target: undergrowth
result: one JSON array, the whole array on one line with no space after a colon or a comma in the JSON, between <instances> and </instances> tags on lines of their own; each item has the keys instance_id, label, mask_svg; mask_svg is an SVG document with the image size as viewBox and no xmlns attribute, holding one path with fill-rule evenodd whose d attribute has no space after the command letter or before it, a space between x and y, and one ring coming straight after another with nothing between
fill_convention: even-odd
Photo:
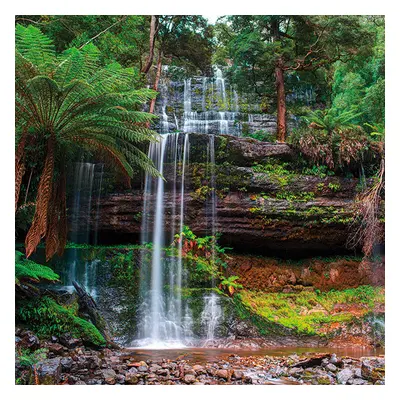
<instances>
[{"instance_id":1,"label":"undergrowth","mask_svg":"<svg viewBox=\"0 0 400 400\"><path fill-rule=\"evenodd\" d=\"M81 338L86 342L96 345L105 345L106 341L95 326L91 323L75 315L76 310L70 309L62 306L51 298L46 296L46 297L20 301L16 308L16 318L21 322L30 326L39 336L46 337L53 335L59 336L68 332L75 337Z\"/></svg>"}]
</instances>

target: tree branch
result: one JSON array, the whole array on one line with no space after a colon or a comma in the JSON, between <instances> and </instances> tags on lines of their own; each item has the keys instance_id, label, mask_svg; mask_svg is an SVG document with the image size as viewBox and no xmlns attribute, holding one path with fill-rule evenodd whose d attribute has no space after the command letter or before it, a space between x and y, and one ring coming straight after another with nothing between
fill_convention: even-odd
<instances>
[{"instance_id":1,"label":"tree branch","mask_svg":"<svg viewBox=\"0 0 400 400\"><path fill-rule=\"evenodd\" d=\"M105 29L90 39L85 43L81 46L78 48L81 49L88 44L97 38L101 35L109 30L113 27L127 18L127 16L123 16L123 17Z\"/></svg>"}]
</instances>

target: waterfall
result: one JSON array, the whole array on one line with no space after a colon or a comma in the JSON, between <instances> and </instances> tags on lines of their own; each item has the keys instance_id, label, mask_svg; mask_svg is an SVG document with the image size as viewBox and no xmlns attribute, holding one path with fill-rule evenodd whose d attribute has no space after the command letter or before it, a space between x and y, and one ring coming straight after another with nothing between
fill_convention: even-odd
<instances>
[{"instance_id":1,"label":"waterfall","mask_svg":"<svg viewBox=\"0 0 400 400\"><path fill-rule=\"evenodd\" d=\"M215 339L215 334L223 315L222 309L218 297L215 292L211 292L211 294L204 296L204 308L201 317L201 325L205 328L206 334L206 343ZM207 212L208 224L211 235L215 237L216 236L217 216L217 199L216 184L215 161L215 136L210 135L207 151L208 158L207 163L209 171L211 194L209 212ZM213 264L215 263L216 251L214 244L211 254ZM213 276L212 281L212 287L215 287L215 279Z\"/></svg>"},{"instance_id":2,"label":"waterfall","mask_svg":"<svg viewBox=\"0 0 400 400\"><path fill-rule=\"evenodd\" d=\"M225 80L221 69L215 68L215 77L196 77L183 80L183 113L181 123L179 123L180 116L176 114L176 109L170 117L174 120L176 130L180 129L185 133L228 134L239 136L241 135L241 129L237 119L239 113L238 96L236 91L230 86L228 97ZM158 99L158 107L160 119L159 128L159 132L162 134L170 132L170 128L168 112L168 101L175 102L174 98L170 99L171 94L168 91L168 86L163 78L160 82L160 95Z\"/></svg>"},{"instance_id":3,"label":"waterfall","mask_svg":"<svg viewBox=\"0 0 400 400\"><path fill-rule=\"evenodd\" d=\"M189 164L189 134L162 134L160 142L151 144L148 155L153 161L161 175L166 168L173 167L173 180L168 183L170 191L167 196L165 192L166 183L162 177L154 178L147 174L146 176L142 228L142 244L152 242L152 247L150 257L147 249L142 250L141 265L141 289L142 303L140 310L143 322L138 333L139 339L135 344L146 347L157 348L167 346L182 347L186 341L192 337L191 328L192 324L190 311L187 305L183 302L181 293L183 283L182 244L178 245L178 255L174 257L166 257L164 253L164 247L171 244L173 237L167 238L167 227L171 228L171 235L182 231L184 223L185 201L185 173ZM172 212L166 212L167 197L171 197L172 193L171 203L167 204ZM178 181L178 171L181 177ZM169 289L165 288L168 283Z\"/></svg>"},{"instance_id":4,"label":"waterfall","mask_svg":"<svg viewBox=\"0 0 400 400\"><path fill-rule=\"evenodd\" d=\"M183 231L185 220L185 202L190 149L190 133L204 133L209 134L206 165L210 189L210 195L206 202L206 208L208 234L216 236L217 202L215 156L215 134L238 134L235 123L238 106L237 93L230 88L229 102L233 110L229 109L225 80L221 69L216 69L215 78L202 77L200 86L197 78L184 79L182 133L169 133L167 109L168 97L163 85L161 87L161 122L160 127L161 141L150 144L148 156L154 163L161 175L168 177L168 182L160 177L155 178L147 174L145 181L141 241L143 245L152 243L151 247L143 248L141 256L141 304L139 309L141 324L138 330L138 338L132 345L148 348L181 347L193 340L193 320L187 299L182 298L182 290L186 285L182 240L177 244L176 255L166 255L164 249L174 241L174 235ZM223 312L218 295L212 291L202 298L204 306L201 315L201 326L207 341L215 340ZM212 251L212 262L215 263L216 252L215 245ZM178 128L178 120L174 113L175 124ZM214 277L210 285L214 287L216 283Z\"/></svg>"},{"instance_id":5,"label":"waterfall","mask_svg":"<svg viewBox=\"0 0 400 400\"><path fill-rule=\"evenodd\" d=\"M70 240L75 242L89 243L90 221L92 194L95 164L91 163L81 162L75 164L74 192L72 222L72 232Z\"/></svg>"},{"instance_id":6,"label":"waterfall","mask_svg":"<svg viewBox=\"0 0 400 400\"><path fill-rule=\"evenodd\" d=\"M75 243L92 243L97 244L97 233L100 214L100 200L103 177L103 164L97 164L86 162L79 162L75 164L74 173L74 178L72 206L71 226L72 230L69 236L69 240ZM90 261L80 262L78 249L74 248L68 254L68 275L64 283L65 287L68 291L74 291L72 282L77 281L82 284L89 293L96 298L96 281L98 260ZM95 207L95 214L91 209ZM90 234L93 231L92 239Z\"/></svg>"},{"instance_id":7,"label":"waterfall","mask_svg":"<svg viewBox=\"0 0 400 400\"><path fill-rule=\"evenodd\" d=\"M98 241L98 227L100 215L100 198L102 189L102 185L104 170L104 164L100 164L101 168L99 181L97 197L96 211L95 224L94 234L93 243L95 245L97 245Z\"/></svg>"},{"instance_id":8,"label":"waterfall","mask_svg":"<svg viewBox=\"0 0 400 400\"><path fill-rule=\"evenodd\" d=\"M206 340L205 344L208 344L215 339L215 333L218 326L223 317L222 309L219 303L219 298L214 292L209 295L204 297L204 308L201 315L201 324L205 327L206 333Z\"/></svg>"},{"instance_id":9,"label":"waterfall","mask_svg":"<svg viewBox=\"0 0 400 400\"><path fill-rule=\"evenodd\" d=\"M216 70L216 84L217 92L221 99L223 104L222 105L224 109L226 106L226 99L225 80L221 69L217 67Z\"/></svg>"}]
</instances>

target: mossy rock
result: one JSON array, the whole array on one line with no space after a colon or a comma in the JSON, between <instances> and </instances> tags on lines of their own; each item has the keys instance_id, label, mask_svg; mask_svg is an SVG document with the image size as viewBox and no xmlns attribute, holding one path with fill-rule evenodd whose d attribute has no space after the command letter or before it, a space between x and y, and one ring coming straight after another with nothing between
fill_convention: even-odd
<instances>
[{"instance_id":1,"label":"mossy rock","mask_svg":"<svg viewBox=\"0 0 400 400\"><path fill-rule=\"evenodd\" d=\"M75 315L74 310L62 306L53 299L47 296L36 299L21 301L16 305L16 319L25 324L42 337L48 337L52 335L59 336L63 334L68 333L75 337L80 338L85 342L92 345L99 346L105 345L106 341L96 327L91 323Z\"/></svg>"}]
</instances>

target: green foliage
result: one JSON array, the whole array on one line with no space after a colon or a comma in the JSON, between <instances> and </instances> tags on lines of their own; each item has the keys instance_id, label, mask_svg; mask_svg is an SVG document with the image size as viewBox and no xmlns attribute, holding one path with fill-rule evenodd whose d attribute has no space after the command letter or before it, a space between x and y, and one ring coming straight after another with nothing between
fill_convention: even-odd
<instances>
[{"instance_id":1,"label":"green foliage","mask_svg":"<svg viewBox=\"0 0 400 400\"><path fill-rule=\"evenodd\" d=\"M243 136L252 138L260 141L271 142L275 142L276 140L276 134L263 130L259 130L253 133L246 132L246 130L242 130L242 134Z\"/></svg>"},{"instance_id":2,"label":"green foliage","mask_svg":"<svg viewBox=\"0 0 400 400\"><path fill-rule=\"evenodd\" d=\"M252 166L253 171L257 173L266 173L271 180L275 183L282 189L288 186L293 180L296 176L296 174L288 169L289 163L284 162L280 162L273 160L265 164L257 164L257 163Z\"/></svg>"},{"instance_id":3,"label":"green foliage","mask_svg":"<svg viewBox=\"0 0 400 400\"><path fill-rule=\"evenodd\" d=\"M17 138L27 129L32 140L36 140L37 145L32 150L28 147L26 157L30 159L46 153L46 140L53 133L57 143L56 149L59 154L71 154L84 150L98 153L124 174L131 177L135 166L157 175L158 173L145 153L137 145L157 140L157 134L143 126L154 119L154 115L140 111L140 105L154 97L156 93L148 89L134 89L135 71L131 68L123 68L116 62L101 67L99 50L91 43L79 48L72 47L57 55L49 39L37 27L16 25L16 120ZM40 152L39 145L43 147Z\"/></svg>"},{"instance_id":4,"label":"green foliage","mask_svg":"<svg viewBox=\"0 0 400 400\"><path fill-rule=\"evenodd\" d=\"M329 182L328 187L332 192L338 192L341 188L340 184L338 182L337 184L332 182Z\"/></svg>"},{"instance_id":5,"label":"green foliage","mask_svg":"<svg viewBox=\"0 0 400 400\"><path fill-rule=\"evenodd\" d=\"M296 193L286 191L282 192L278 192L276 195L277 200L278 199L282 199L286 200L290 202L296 201L297 202L307 202L312 200L315 198L315 194L312 192L300 192Z\"/></svg>"},{"instance_id":6,"label":"green foliage","mask_svg":"<svg viewBox=\"0 0 400 400\"><path fill-rule=\"evenodd\" d=\"M203 185L196 189L195 192L191 194L193 198L201 201L205 201L214 191L214 189L213 188L206 185Z\"/></svg>"},{"instance_id":7,"label":"green foliage","mask_svg":"<svg viewBox=\"0 0 400 400\"><path fill-rule=\"evenodd\" d=\"M374 125L368 123L364 123L364 125L368 130L369 135L374 139L379 140L383 140L385 135L385 127L383 123L378 123Z\"/></svg>"},{"instance_id":8,"label":"green foliage","mask_svg":"<svg viewBox=\"0 0 400 400\"><path fill-rule=\"evenodd\" d=\"M69 333L75 337L78 337L87 342L94 345L103 345L107 342L93 324L83 319L76 316L72 310L59 305L56 301L49 297L43 297L22 301L17 304L16 311L16 319L27 325L41 336L48 337L52 335L60 335L65 333Z\"/></svg>"},{"instance_id":9,"label":"green foliage","mask_svg":"<svg viewBox=\"0 0 400 400\"><path fill-rule=\"evenodd\" d=\"M363 113L357 112L357 108L354 106L349 108L349 110L342 112L337 108L333 107L328 109L311 111L306 117L302 117L304 121L311 125L320 129L326 130L329 134L335 131L341 131L346 128L352 128L354 125L354 121Z\"/></svg>"},{"instance_id":10,"label":"green foliage","mask_svg":"<svg viewBox=\"0 0 400 400\"><path fill-rule=\"evenodd\" d=\"M246 290L241 290L240 297L243 305L261 317L294 330L301 334L322 334L318 332L322 325L320 324L329 324L335 322L348 322L360 317L351 314L350 312L338 314L333 312L335 304L344 304L360 306L365 314L371 311L377 304L384 303L384 289L367 286L361 286L353 289L346 289L342 291L331 290L330 292L317 292L303 291L299 293L270 293L254 292Z\"/></svg>"},{"instance_id":11,"label":"green foliage","mask_svg":"<svg viewBox=\"0 0 400 400\"><path fill-rule=\"evenodd\" d=\"M15 275L16 283L19 284L20 282L25 280L38 282L42 280L53 282L58 280L59 276L49 267L38 264L33 261L26 259L23 253L16 251L15 254Z\"/></svg>"},{"instance_id":12,"label":"green foliage","mask_svg":"<svg viewBox=\"0 0 400 400\"><path fill-rule=\"evenodd\" d=\"M302 174L305 175L312 175L317 176L322 179L326 177L327 176L333 176L334 172L329 170L327 166L325 165L312 165L312 167L310 168L305 168L302 170Z\"/></svg>"},{"instance_id":13,"label":"green foliage","mask_svg":"<svg viewBox=\"0 0 400 400\"><path fill-rule=\"evenodd\" d=\"M38 350L33 351L29 349L23 348L22 349L21 347L16 349L16 360L20 362L21 367L30 367L37 363L37 362L42 361L47 358L47 354L48 350L44 348L36 349Z\"/></svg>"},{"instance_id":14,"label":"green foliage","mask_svg":"<svg viewBox=\"0 0 400 400\"><path fill-rule=\"evenodd\" d=\"M236 84L245 93L252 93L255 97L275 106L276 102L275 91L275 68L279 61L285 69L285 85L286 93L299 92L312 86L317 94L317 102L328 102L331 88L332 68L336 60L342 60L344 65L355 59L364 60L372 55L374 51L373 47L378 42L376 32L373 28L376 22L365 16L316 16L304 15L300 16L272 15L236 15L223 17L215 29L218 42L218 61L225 64L228 57L233 61L228 71L232 83ZM304 102L305 98L300 96L300 101ZM384 50L381 46L379 57Z\"/></svg>"},{"instance_id":15,"label":"green foliage","mask_svg":"<svg viewBox=\"0 0 400 400\"><path fill-rule=\"evenodd\" d=\"M226 260L227 256L225 251L229 248L220 247L217 242L219 235L213 236L198 237L192 232L188 226L184 226L181 234L175 234L175 240L171 246L179 257L177 250L180 243L182 246L182 254L185 266L189 271L189 277L192 283L200 284L198 283L208 284L213 279L221 280L223 276L222 271L227 268Z\"/></svg>"},{"instance_id":16,"label":"green foliage","mask_svg":"<svg viewBox=\"0 0 400 400\"><path fill-rule=\"evenodd\" d=\"M230 276L228 277L223 277L223 278L220 283L220 286L228 292L231 297L237 289L242 289L243 287L244 286L236 282L241 277L237 276Z\"/></svg>"},{"instance_id":17,"label":"green foliage","mask_svg":"<svg viewBox=\"0 0 400 400\"><path fill-rule=\"evenodd\" d=\"M284 175L288 176L292 173L286 168L290 164L283 162L285 163L272 162L272 161L266 164L259 164L257 163L252 166L252 168L254 172L267 173L273 175L279 175L284 176Z\"/></svg>"}]
</instances>

